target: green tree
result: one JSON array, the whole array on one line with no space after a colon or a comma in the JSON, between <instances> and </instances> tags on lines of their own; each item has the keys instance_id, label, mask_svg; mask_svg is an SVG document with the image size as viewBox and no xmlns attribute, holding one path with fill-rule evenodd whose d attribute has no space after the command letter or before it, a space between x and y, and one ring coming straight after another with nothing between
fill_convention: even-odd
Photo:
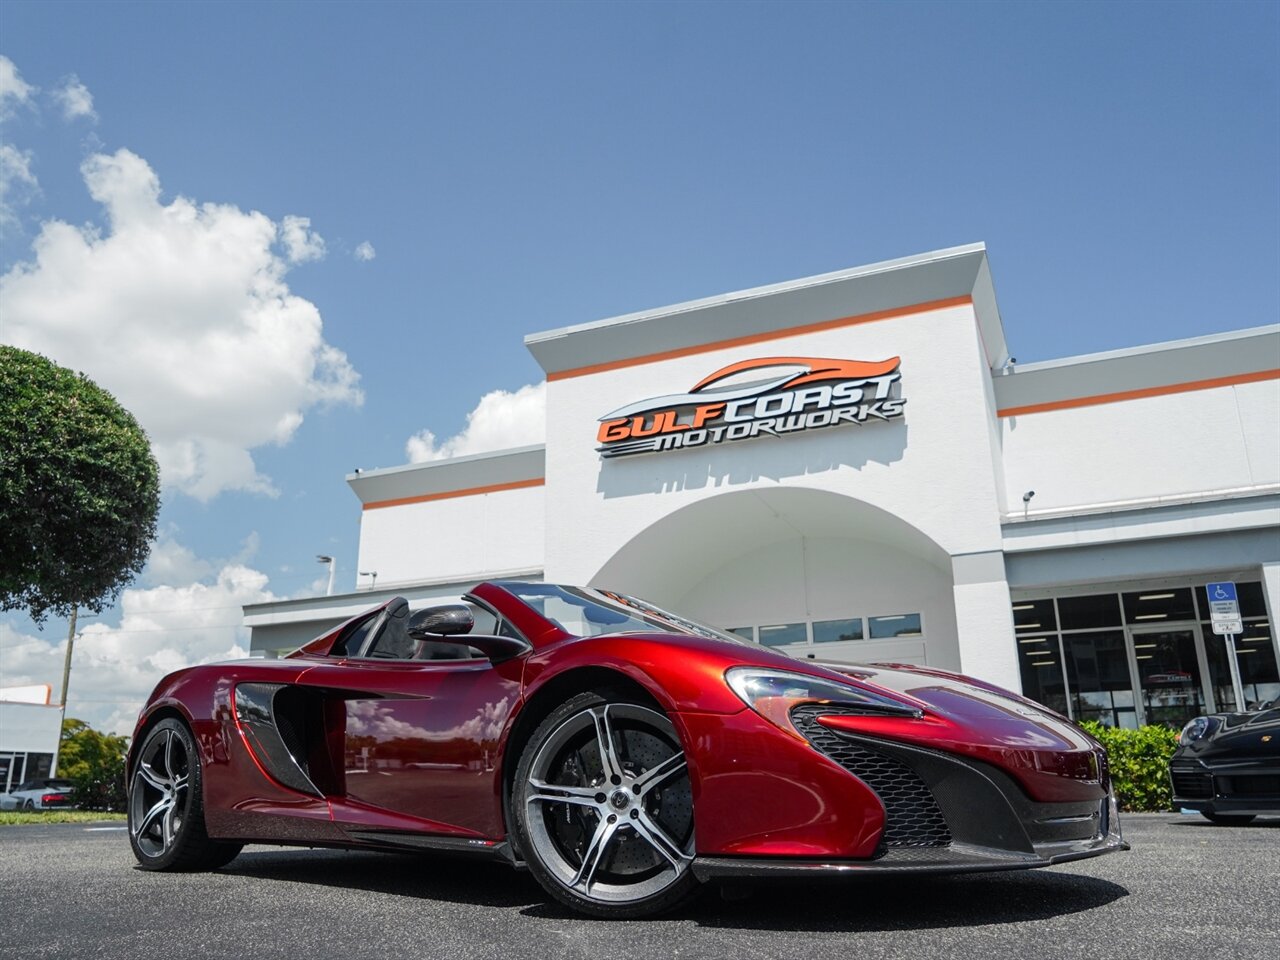
<instances>
[{"instance_id":1,"label":"green tree","mask_svg":"<svg viewBox=\"0 0 1280 960\"><path fill-rule=\"evenodd\" d=\"M57 767L58 775L74 782L73 800L81 809L123 812L125 803L124 762L128 747L128 738L99 732L80 719L63 719Z\"/></svg>"},{"instance_id":2,"label":"green tree","mask_svg":"<svg viewBox=\"0 0 1280 960\"><path fill-rule=\"evenodd\" d=\"M135 420L111 395L84 376L58 366L40 355L8 346L0 346L0 532L0 610L24 609L39 624L51 613L66 617L77 607L100 613L143 568L154 536L159 505L158 469L146 436Z\"/></svg>"}]
</instances>

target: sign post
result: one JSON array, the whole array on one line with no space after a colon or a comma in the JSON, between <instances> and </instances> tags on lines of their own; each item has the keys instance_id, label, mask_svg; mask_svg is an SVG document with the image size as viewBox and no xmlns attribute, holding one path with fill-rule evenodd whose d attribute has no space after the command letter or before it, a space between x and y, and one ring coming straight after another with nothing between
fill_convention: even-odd
<instances>
[{"instance_id":1,"label":"sign post","mask_svg":"<svg viewBox=\"0 0 1280 960\"><path fill-rule=\"evenodd\" d=\"M1224 636L1228 662L1236 703L1236 711L1244 711L1246 707L1234 639L1236 635L1243 632L1243 625L1241 620L1235 582L1207 583L1206 589L1210 610L1213 634Z\"/></svg>"}]
</instances>

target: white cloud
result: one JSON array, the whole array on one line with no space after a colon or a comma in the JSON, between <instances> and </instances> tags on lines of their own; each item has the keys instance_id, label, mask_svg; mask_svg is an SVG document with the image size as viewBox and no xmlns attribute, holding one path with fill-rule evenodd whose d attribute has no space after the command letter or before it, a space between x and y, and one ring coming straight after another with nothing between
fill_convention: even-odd
<instances>
[{"instance_id":1,"label":"white cloud","mask_svg":"<svg viewBox=\"0 0 1280 960\"><path fill-rule=\"evenodd\" d=\"M234 562L221 568L214 582L125 590L121 599L122 618L118 628L92 622L83 626L75 645L68 703L68 714L86 720L99 729L129 734L142 703L163 675L185 666L248 656L249 630L242 626L242 605L279 599L268 588L266 574ZM47 637L26 635L0 621L0 671L7 685L46 683L53 684L55 701L59 695L65 643L65 629L53 628Z\"/></svg>"},{"instance_id":2,"label":"white cloud","mask_svg":"<svg viewBox=\"0 0 1280 960\"><path fill-rule=\"evenodd\" d=\"M356 260L363 262L367 262L376 258L376 251L373 245L367 241L362 241L355 249L353 255Z\"/></svg>"},{"instance_id":3,"label":"white cloud","mask_svg":"<svg viewBox=\"0 0 1280 960\"><path fill-rule=\"evenodd\" d=\"M268 443L287 443L313 405L337 403L361 404L358 376L343 353L324 341L320 313L314 304L291 293L285 279L291 262L317 245L306 218L286 218L282 233L268 216L226 204L198 203L181 196L163 204L158 176L143 159L123 148L112 155L94 154L80 168L90 195L106 209L107 231L49 220L33 243L35 261L16 265L0 279L0 299L4 304L3 341L43 354L94 379L133 412L150 436L165 486L206 501L226 489L275 493L269 479L258 472L251 451Z\"/></svg>"},{"instance_id":4,"label":"white cloud","mask_svg":"<svg viewBox=\"0 0 1280 960\"><path fill-rule=\"evenodd\" d=\"M53 92L54 99L62 108L64 119L71 121L83 117L94 121L98 118L94 106L93 95L74 73L65 80L61 86Z\"/></svg>"},{"instance_id":5,"label":"white cloud","mask_svg":"<svg viewBox=\"0 0 1280 960\"><path fill-rule=\"evenodd\" d=\"M31 170L32 154L28 151L21 151L7 143L0 143L0 229L8 229L17 225L18 221L15 206L20 203L26 203L39 188L38 182Z\"/></svg>"},{"instance_id":6,"label":"white cloud","mask_svg":"<svg viewBox=\"0 0 1280 960\"><path fill-rule=\"evenodd\" d=\"M321 259L325 256L326 250L325 242L321 236L310 229L310 218L288 215L283 218L281 225L281 237L289 262L295 264Z\"/></svg>"},{"instance_id":7,"label":"white cloud","mask_svg":"<svg viewBox=\"0 0 1280 960\"><path fill-rule=\"evenodd\" d=\"M177 583L192 583L213 574L213 565L199 557L191 550L172 538L163 536L152 545L145 569L142 574L143 581L153 586Z\"/></svg>"},{"instance_id":8,"label":"white cloud","mask_svg":"<svg viewBox=\"0 0 1280 960\"><path fill-rule=\"evenodd\" d=\"M7 57L0 54L0 119L4 119L12 115L13 110L18 106L29 103L35 88L25 82L21 77L16 65Z\"/></svg>"},{"instance_id":9,"label":"white cloud","mask_svg":"<svg viewBox=\"0 0 1280 960\"><path fill-rule=\"evenodd\" d=\"M534 385L527 385L514 392L498 390L485 394L467 417L467 425L460 433L438 444L434 433L425 429L409 438L405 448L408 461L414 463L541 443L545 441L545 382Z\"/></svg>"}]
</instances>

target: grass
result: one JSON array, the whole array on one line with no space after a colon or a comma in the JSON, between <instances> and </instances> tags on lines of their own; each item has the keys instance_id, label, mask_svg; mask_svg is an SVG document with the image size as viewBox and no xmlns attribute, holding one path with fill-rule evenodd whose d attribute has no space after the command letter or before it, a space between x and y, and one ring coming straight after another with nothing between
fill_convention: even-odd
<instances>
[{"instance_id":1,"label":"grass","mask_svg":"<svg viewBox=\"0 0 1280 960\"><path fill-rule=\"evenodd\" d=\"M80 823L102 821L122 821L126 819L126 814L73 810L51 810L47 811L0 811L0 826L8 826L34 824L73 823Z\"/></svg>"}]
</instances>

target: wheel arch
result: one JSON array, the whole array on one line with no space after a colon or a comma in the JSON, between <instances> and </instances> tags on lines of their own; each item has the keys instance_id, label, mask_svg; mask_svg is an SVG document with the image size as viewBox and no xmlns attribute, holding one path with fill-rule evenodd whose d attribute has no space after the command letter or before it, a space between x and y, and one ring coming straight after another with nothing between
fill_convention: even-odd
<instances>
[{"instance_id":1,"label":"wheel arch","mask_svg":"<svg viewBox=\"0 0 1280 960\"><path fill-rule=\"evenodd\" d=\"M191 732L194 740L195 734L190 716L175 704L166 702L154 706L141 722L136 731L129 748L126 766L126 787L132 777L137 757L137 752L153 728L165 719L174 718L182 722ZM201 752L197 748L197 758Z\"/></svg>"}]
</instances>

